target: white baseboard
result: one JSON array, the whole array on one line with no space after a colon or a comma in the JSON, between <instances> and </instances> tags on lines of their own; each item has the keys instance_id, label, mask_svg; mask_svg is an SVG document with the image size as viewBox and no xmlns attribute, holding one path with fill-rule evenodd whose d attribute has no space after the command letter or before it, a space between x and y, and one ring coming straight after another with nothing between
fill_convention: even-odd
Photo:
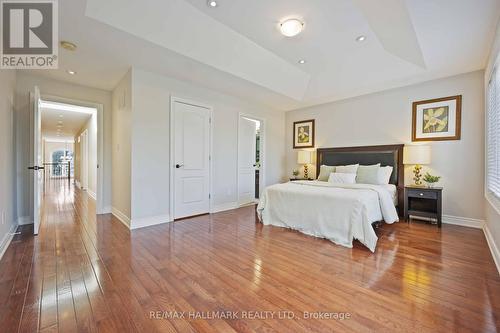
<instances>
[{"instance_id":1,"label":"white baseboard","mask_svg":"<svg viewBox=\"0 0 500 333\"><path fill-rule=\"evenodd\" d=\"M215 213L230 210L238 208L239 206L237 202L230 202L228 203L218 204L211 207L211 209L210 213Z\"/></svg>"},{"instance_id":2,"label":"white baseboard","mask_svg":"<svg viewBox=\"0 0 500 333\"><path fill-rule=\"evenodd\" d=\"M142 218L132 219L130 227L131 230L160 224L167 223L171 222L170 217L167 213L166 215L162 215L149 217Z\"/></svg>"},{"instance_id":3,"label":"white baseboard","mask_svg":"<svg viewBox=\"0 0 500 333\"><path fill-rule=\"evenodd\" d=\"M482 229L485 224L484 220L469 218L463 217L459 217L447 215L443 215L443 219L442 221L443 223L456 225L467 227Z\"/></svg>"},{"instance_id":4,"label":"white baseboard","mask_svg":"<svg viewBox=\"0 0 500 333\"><path fill-rule=\"evenodd\" d=\"M111 206L107 206L105 207L101 210L100 214L108 214L112 213L112 208Z\"/></svg>"},{"instance_id":5,"label":"white baseboard","mask_svg":"<svg viewBox=\"0 0 500 333\"><path fill-rule=\"evenodd\" d=\"M17 221L17 224L20 225L25 225L32 224L34 223L29 216L22 216L24 217L19 217Z\"/></svg>"},{"instance_id":6,"label":"white baseboard","mask_svg":"<svg viewBox=\"0 0 500 333\"><path fill-rule=\"evenodd\" d=\"M15 232L17 228L17 225L12 225L10 229L4 236L0 242L0 260L1 260L3 256L11 242L13 238Z\"/></svg>"},{"instance_id":7,"label":"white baseboard","mask_svg":"<svg viewBox=\"0 0 500 333\"><path fill-rule=\"evenodd\" d=\"M487 242L491 252L498 271L500 275L500 251L489 229L488 224L484 224L483 231L485 235Z\"/></svg>"},{"instance_id":8,"label":"white baseboard","mask_svg":"<svg viewBox=\"0 0 500 333\"><path fill-rule=\"evenodd\" d=\"M96 193L92 191L89 189L87 189L87 193L89 196L90 197L94 200L96 200Z\"/></svg>"},{"instance_id":9,"label":"white baseboard","mask_svg":"<svg viewBox=\"0 0 500 333\"><path fill-rule=\"evenodd\" d=\"M114 207L112 207L111 210L112 215L114 216L122 223L128 228L130 229L130 218L128 217L123 213L119 210Z\"/></svg>"}]
</instances>

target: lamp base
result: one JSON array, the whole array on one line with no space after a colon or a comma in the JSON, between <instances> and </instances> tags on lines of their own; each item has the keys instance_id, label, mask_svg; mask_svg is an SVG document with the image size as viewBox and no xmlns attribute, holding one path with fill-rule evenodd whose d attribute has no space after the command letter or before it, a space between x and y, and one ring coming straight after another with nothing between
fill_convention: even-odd
<instances>
[{"instance_id":1,"label":"lamp base","mask_svg":"<svg viewBox=\"0 0 500 333\"><path fill-rule=\"evenodd\" d=\"M304 165L304 177L305 179L309 179L308 176L308 166L306 165Z\"/></svg>"},{"instance_id":2,"label":"lamp base","mask_svg":"<svg viewBox=\"0 0 500 333\"><path fill-rule=\"evenodd\" d=\"M422 177L421 173L422 167L422 166L418 164L416 165L415 166L413 171L414 175L413 179L414 181L414 185L417 186L423 186L421 179Z\"/></svg>"}]
</instances>

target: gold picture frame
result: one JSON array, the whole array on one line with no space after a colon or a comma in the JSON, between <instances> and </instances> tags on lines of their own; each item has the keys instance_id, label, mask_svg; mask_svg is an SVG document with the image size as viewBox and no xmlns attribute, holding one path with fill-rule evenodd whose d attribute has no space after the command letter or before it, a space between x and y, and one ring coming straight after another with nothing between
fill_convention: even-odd
<instances>
[{"instance_id":1,"label":"gold picture frame","mask_svg":"<svg viewBox=\"0 0 500 333\"><path fill-rule=\"evenodd\" d=\"M414 102L412 109L412 141L433 141L460 140L461 136L461 113L462 95L453 96L435 99Z\"/></svg>"}]
</instances>

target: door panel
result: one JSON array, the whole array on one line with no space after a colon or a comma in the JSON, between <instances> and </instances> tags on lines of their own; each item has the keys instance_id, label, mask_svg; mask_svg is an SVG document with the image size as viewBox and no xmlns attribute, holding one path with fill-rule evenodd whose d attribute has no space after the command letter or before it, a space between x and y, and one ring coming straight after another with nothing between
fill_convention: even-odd
<instances>
[{"instance_id":1,"label":"door panel","mask_svg":"<svg viewBox=\"0 0 500 333\"><path fill-rule=\"evenodd\" d=\"M210 203L209 194L210 178L210 111L206 108L178 102L173 103L174 129L174 219L200 214L209 213Z\"/></svg>"},{"instance_id":2,"label":"door panel","mask_svg":"<svg viewBox=\"0 0 500 333\"><path fill-rule=\"evenodd\" d=\"M239 187L238 200L240 205L243 205L254 202L255 198L255 181L256 159L256 132L257 126L256 122L241 116L239 121L238 144L238 180Z\"/></svg>"},{"instance_id":3,"label":"door panel","mask_svg":"<svg viewBox=\"0 0 500 333\"><path fill-rule=\"evenodd\" d=\"M31 95L32 99L33 120L33 166L30 168L33 172L33 210L34 230L34 234L38 234L40 225L41 213L41 206L43 183L43 170L39 168L43 166L41 140L41 131L40 92L36 85Z\"/></svg>"}]
</instances>

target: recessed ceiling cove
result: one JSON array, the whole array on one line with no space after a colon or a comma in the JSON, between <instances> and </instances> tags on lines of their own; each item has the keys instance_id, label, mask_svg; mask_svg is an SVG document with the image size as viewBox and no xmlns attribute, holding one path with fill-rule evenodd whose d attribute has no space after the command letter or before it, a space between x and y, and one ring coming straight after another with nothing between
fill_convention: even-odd
<instances>
[{"instance_id":1,"label":"recessed ceiling cove","mask_svg":"<svg viewBox=\"0 0 500 333\"><path fill-rule=\"evenodd\" d=\"M352 0L363 14L368 23L385 50L400 58L423 68L426 67L422 52L404 0Z\"/></svg>"},{"instance_id":2,"label":"recessed ceiling cove","mask_svg":"<svg viewBox=\"0 0 500 333\"><path fill-rule=\"evenodd\" d=\"M87 0L86 15L94 19L205 64L297 100L302 100L308 86L310 75L272 52L195 8L183 0L145 0L141 1L127 0ZM215 10L210 8L203 1L206 10Z\"/></svg>"},{"instance_id":3,"label":"recessed ceiling cove","mask_svg":"<svg viewBox=\"0 0 500 333\"><path fill-rule=\"evenodd\" d=\"M112 91L131 67L197 85L280 110L291 110L473 71L484 69L492 43L500 11L500 1L496 0L306 0L217 0L217 7L209 7L206 0L73 0L59 2L59 16L60 38L77 43L79 48L73 53L61 48L59 70L30 70L26 73ZM303 31L293 37L283 36L279 28L282 21L288 18L298 18L305 23ZM374 1L385 11L367 8ZM67 73L67 69L78 72L74 76ZM362 42L355 41L360 36L366 37Z\"/></svg>"}]
</instances>

